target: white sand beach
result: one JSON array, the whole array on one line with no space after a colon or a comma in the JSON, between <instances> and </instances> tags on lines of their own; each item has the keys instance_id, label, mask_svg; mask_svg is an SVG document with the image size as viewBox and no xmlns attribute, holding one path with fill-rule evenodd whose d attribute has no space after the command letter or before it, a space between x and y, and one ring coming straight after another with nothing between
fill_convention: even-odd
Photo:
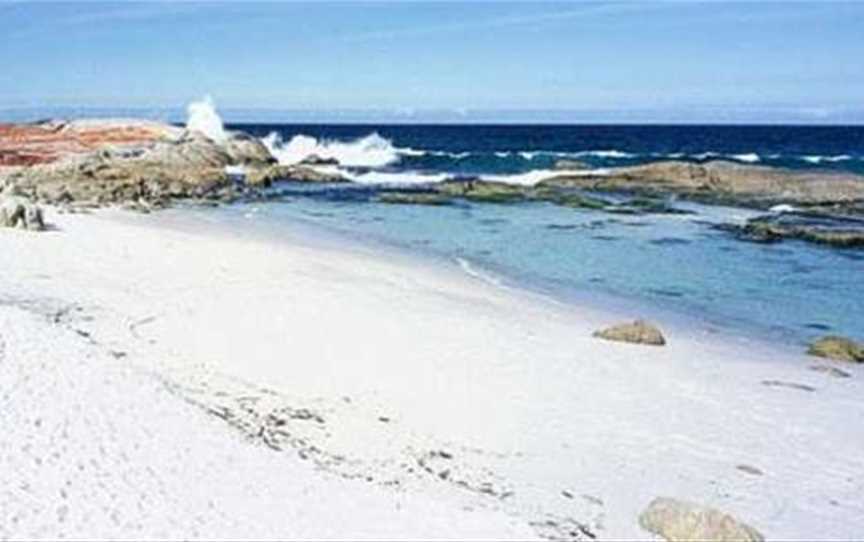
<instances>
[{"instance_id":1,"label":"white sand beach","mask_svg":"<svg viewBox=\"0 0 864 542\"><path fill-rule=\"evenodd\" d=\"M107 210L88 215L60 214L48 209L52 232L0 231L0 410L0 538L101 538L650 539L637 516L655 496L692 500L729 513L773 539L852 539L864 533L864 427L864 373L861 366L825 361L706 329L658 322L669 340L665 348L614 343L590 337L599 327L640 316L561 304L527 292L501 288L453 268L366 248L274 240L245 229L232 230L174 211L145 216ZM832 364L852 375L842 379L810 368Z\"/></svg>"}]
</instances>

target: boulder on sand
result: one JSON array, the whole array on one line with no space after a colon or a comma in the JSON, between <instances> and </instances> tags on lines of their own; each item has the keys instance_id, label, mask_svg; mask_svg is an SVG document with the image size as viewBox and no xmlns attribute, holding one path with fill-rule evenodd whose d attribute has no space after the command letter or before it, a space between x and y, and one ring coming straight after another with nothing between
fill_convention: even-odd
<instances>
[{"instance_id":1,"label":"boulder on sand","mask_svg":"<svg viewBox=\"0 0 864 542\"><path fill-rule=\"evenodd\" d=\"M662 346L666 344L665 338L659 329L655 326L643 320L636 320L636 321L615 325L611 327L594 332L592 336L607 340L659 346Z\"/></svg>"},{"instance_id":2,"label":"boulder on sand","mask_svg":"<svg viewBox=\"0 0 864 542\"><path fill-rule=\"evenodd\" d=\"M859 343L848 338L836 336L825 336L811 343L808 349L807 353L811 355L841 361L864 363L864 344Z\"/></svg>"},{"instance_id":3,"label":"boulder on sand","mask_svg":"<svg viewBox=\"0 0 864 542\"><path fill-rule=\"evenodd\" d=\"M752 527L738 521L731 516L720 511L689 502L670 498L655 498L639 517L639 524L643 528L670 541L711 541L724 542L728 541L749 542L764 541L764 536Z\"/></svg>"},{"instance_id":4,"label":"boulder on sand","mask_svg":"<svg viewBox=\"0 0 864 542\"><path fill-rule=\"evenodd\" d=\"M15 196L0 196L0 227L9 227L13 228L18 227L33 231L40 231L45 229L44 219L41 209L37 206L24 198Z\"/></svg>"}]
</instances>

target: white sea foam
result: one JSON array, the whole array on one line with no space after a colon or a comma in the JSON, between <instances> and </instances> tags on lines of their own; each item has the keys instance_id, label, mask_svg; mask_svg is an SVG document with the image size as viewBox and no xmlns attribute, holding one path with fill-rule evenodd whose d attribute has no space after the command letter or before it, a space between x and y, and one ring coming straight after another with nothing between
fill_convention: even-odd
<instances>
[{"instance_id":1,"label":"white sea foam","mask_svg":"<svg viewBox=\"0 0 864 542\"><path fill-rule=\"evenodd\" d=\"M755 153L746 153L744 154L739 154L731 155L730 157L738 161L750 163L758 163L761 159L759 155Z\"/></svg>"},{"instance_id":2,"label":"white sea foam","mask_svg":"<svg viewBox=\"0 0 864 542\"><path fill-rule=\"evenodd\" d=\"M507 290L509 289L500 278L497 277L492 274L480 269L464 258L460 257L456 257L455 260L463 271L467 274L490 284L496 287Z\"/></svg>"},{"instance_id":3,"label":"white sea foam","mask_svg":"<svg viewBox=\"0 0 864 542\"><path fill-rule=\"evenodd\" d=\"M574 156L594 156L602 158L620 159L627 158L632 158L638 155L631 153L613 149L609 150L598 150L582 151L571 154Z\"/></svg>"},{"instance_id":4,"label":"white sea foam","mask_svg":"<svg viewBox=\"0 0 864 542\"><path fill-rule=\"evenodd\" d=\"M399 160L399 151L393 146L391 141L375 133L348 142L333 140L320 140L307 135L295 135L288 143L284 143L281 136L274 132L265 137L262 141L274 157L283 165L289 165L296 164L311 156L316 156L320 158L337 160L340 165L351 167L381 167L394 163Z\"/></svg>"},{"instance_id":5,"label":"white sea foam","mask_svg":"<svg viewBox=\"0 0 864 542\"><path fill-rule=\"evenodd\" d=\"M242 165L226 165L224 169L225 173L230 176L243 177L246 175L246 168Z\"/></svg>"},{"instance_id":6,"label":"white sea foam","mask_svg":"<svg viewBox=\"0 0 864 542\"><path fill-rule=\"evenodd\" d=\"M452 176L446 173L432 174L424 173L413 171L391 172L371 171L363 173L352 173L351 171L339 170L339 173L354 182L362 184L381 185L403 185L432 184L441 182Z\"/></svg>"},{"instance_id":7,"label":"white sea foam","mask_svg":"<svg viewBox=\"0 0 864 542\"><path fill-rule=\"evenodd\" d=\"M802 156L801 159L809 163L818 164L824 162L837 162L850 160L853 158L849 155L843 154L845 155L826 156L818 155L814 155Z\"/></svg>"},{"instance_id":8,"label":"white sea foam","mask_svg":"<svg viewBox=\"0 0 864 542\"><path fill-rule=\"evenodd\" d=\"M787 204L781 204L770 207L769 211L773 213L779 214L788 213L793 213L797 211L797 208Z\"/></svg>"},{"instance_id":9,"label":"white sea foam","mask_svg":"<svg viewBox=\"0 0 864 542\"><path fill-rule=\"evenodd\" d=\"M518 174L502 175L483 175L481 178L485 180L517 185L528 186L532 186L544 180L559 176L575 176L598 175L608 174L608 169L577 170L539 169Z\"/></svg>"},{"instance_id":10,"label":"white sea foam","mask_svg":"<svg viewBox=\"0 0 864 542\"><path fill-rule=\"evenodd\" d=\"M399 155L408 156L424 156L431 153L430 151L414 149L410 147L400 147L395 149Z\"/></svg>"},{"instance_id":11,"label":"white sea foam","mask_svg":"<svg viewBox=\"0 0 864 542\"><path fill-rule=\"evenodd\" d=\"M211 97L208 95L201 100L190 103L187 107L187 117L186 128L191 131L198 131L217 143L224 143L227 139L228 135L224 128L223 122L216 110L215 105Z\"/></svg>"}]
</instances>

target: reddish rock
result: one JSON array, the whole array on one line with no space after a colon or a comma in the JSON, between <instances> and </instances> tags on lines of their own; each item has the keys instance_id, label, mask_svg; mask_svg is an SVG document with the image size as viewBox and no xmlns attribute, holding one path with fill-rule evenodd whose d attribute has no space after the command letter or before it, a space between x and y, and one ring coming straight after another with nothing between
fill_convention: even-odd
<instances>
[{"instance_id":1,"label":"reddish rock","mask_svg":"<svg viewBox=\"0 0 864 542\"><path fill-rule=\"evenodd\" d=\"M140 121L75 121L71 122L49 122L34 124L0 124L0 166L29 166L55 162L69 156L85 154L111 147L137 147L168 139L175 139L182 134L182 129L154 122Z\"/></svg>"}]
</instances>

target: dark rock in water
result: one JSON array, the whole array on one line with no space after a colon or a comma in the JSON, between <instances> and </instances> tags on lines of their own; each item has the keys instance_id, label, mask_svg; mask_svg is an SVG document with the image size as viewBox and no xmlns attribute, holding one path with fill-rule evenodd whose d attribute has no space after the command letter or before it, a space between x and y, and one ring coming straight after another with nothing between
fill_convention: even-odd
<instances>
[{"instance_id":1,"label":"dark rock in water","mask_svg":"<svg viewBox=\"0 0 864 542\"><path fill-rule=\"evenodd\" d=\"M834 360L860 363L864 363L864 344L859 343L848 338L836 336L825 336L811 343L808 349L807 353L814 356L822 357Z\"/></svg>"},{"instance_id":2,"label":"dark rock in water","mask_svg":"<svg viewBox=\"0 0 864 542\"><path fill-rule=\"evenodd\" d=\"M662 237L664 238L653 239L648 242L655 245L663 246L686 245L692 244L692 241L687 239L670 237Z\"/></svg>"},{"instance_id":3,"label":"dark rock in water","mask_svg":"<svg viewBox=\"0 0 864 542\"><path fill-rule=\"evenodd\" d=\"M762 542L765 537L754 528L737 520L733 517L718 510L690 502L671 498L655 498L639 516L639 524L643 529L660 536L669 541L719 541Z\"/></svg>"},{"instance_id":4,"label":"dark rock in water","mask_svg":"<svg viewBox=\"0 0 864 542\"><path fill-rule=\"evenodd\" d=\"M766 215L750 219L744 225L722 224L711 226L716 229L732 233L740 239L754 242L769 243L779 242L785 239L795 239L838 247L853 248L864 247L864 219L852 217L830 216L812 213L784 213L777 215Z\"/></svg>"},{"instance_id":5,"label":"dark rock in water","mask_svg":"<svg viewBox=\"0 0 864 542\"><path fill-rule=\"evenodd\" d=\"M684 297L684 293L676 290L665 289L659 288L654 288L647 291L656 295L667 297L677 298Z\"/></svg>"},{"instance_id":6,"label":"dark rock in water","mask_svg":"<svg viewBox=\"0 0 864 542\"><path fill-rule=\"evenodd\" d=\"M473 179L462 180L458 179L451 179L438 184L436 188L440 194L451 197L457 197L476 202L499 203L512 203L524 201L528 198L528 192L526 187L511 184Z\"/></svg>"},{"instance_id":7,"label":"dark rock in water","mask_svg":"<svg viewBox=\"0 0 864 542\"><path fill-rule=\"evenodd\" d=\"M635 320L637 321L619 324L596 332L592 336L607 340L659 346L665 345L666 341L661 331L655 326L643 320Z\"/></svg>"},{"instance_id":8,"label":"dark rock in water","mask_svg":"<svg viewBox=\"0 0 864 542\"><path fill-rule=\"evenodd\" d=\"M448 205L453 202L449 197L435 192L420 192L405 191L401 192L383 192L377 196L377 201L384 203L393 204L433 205Z\"/></svg>"},{"instance_id":9,"label":"dark rock in water","mask_svg":"<svg viewBox=\"0 0 864 542\"><path fill-rule=\"evenodd\" d=\"M339 165L338 159L332 158L327 158L321 157L315 154L313 154L306 157L300 161L298 165L318 166L325 165Z\"/></svg>"},{"instance_id":10,"label":"dark rock in water","mask_svg":"<svg viewBox=\"0 0 864 542\"><path fill-rule=\"evenodd\" d=\"M600 210L609 208L612 203L602 198L587 195L577 191L565 190L560 191L547 189L542 189L531 192L531 197L538 200L545 201L558 205L571 208Z\"/></svg>"},{"instance_id":11,"label":"dark rock in water","mask_svg":"<svg viewBox=\"0 0 864 542\"><path fill-rule=\"evenodd\" d=\"M621 214L695 214L691 211L677 208L665 199L653 198L646 198L634 198L606 209L609 212Z\"/></svg>"}]
</instances>

